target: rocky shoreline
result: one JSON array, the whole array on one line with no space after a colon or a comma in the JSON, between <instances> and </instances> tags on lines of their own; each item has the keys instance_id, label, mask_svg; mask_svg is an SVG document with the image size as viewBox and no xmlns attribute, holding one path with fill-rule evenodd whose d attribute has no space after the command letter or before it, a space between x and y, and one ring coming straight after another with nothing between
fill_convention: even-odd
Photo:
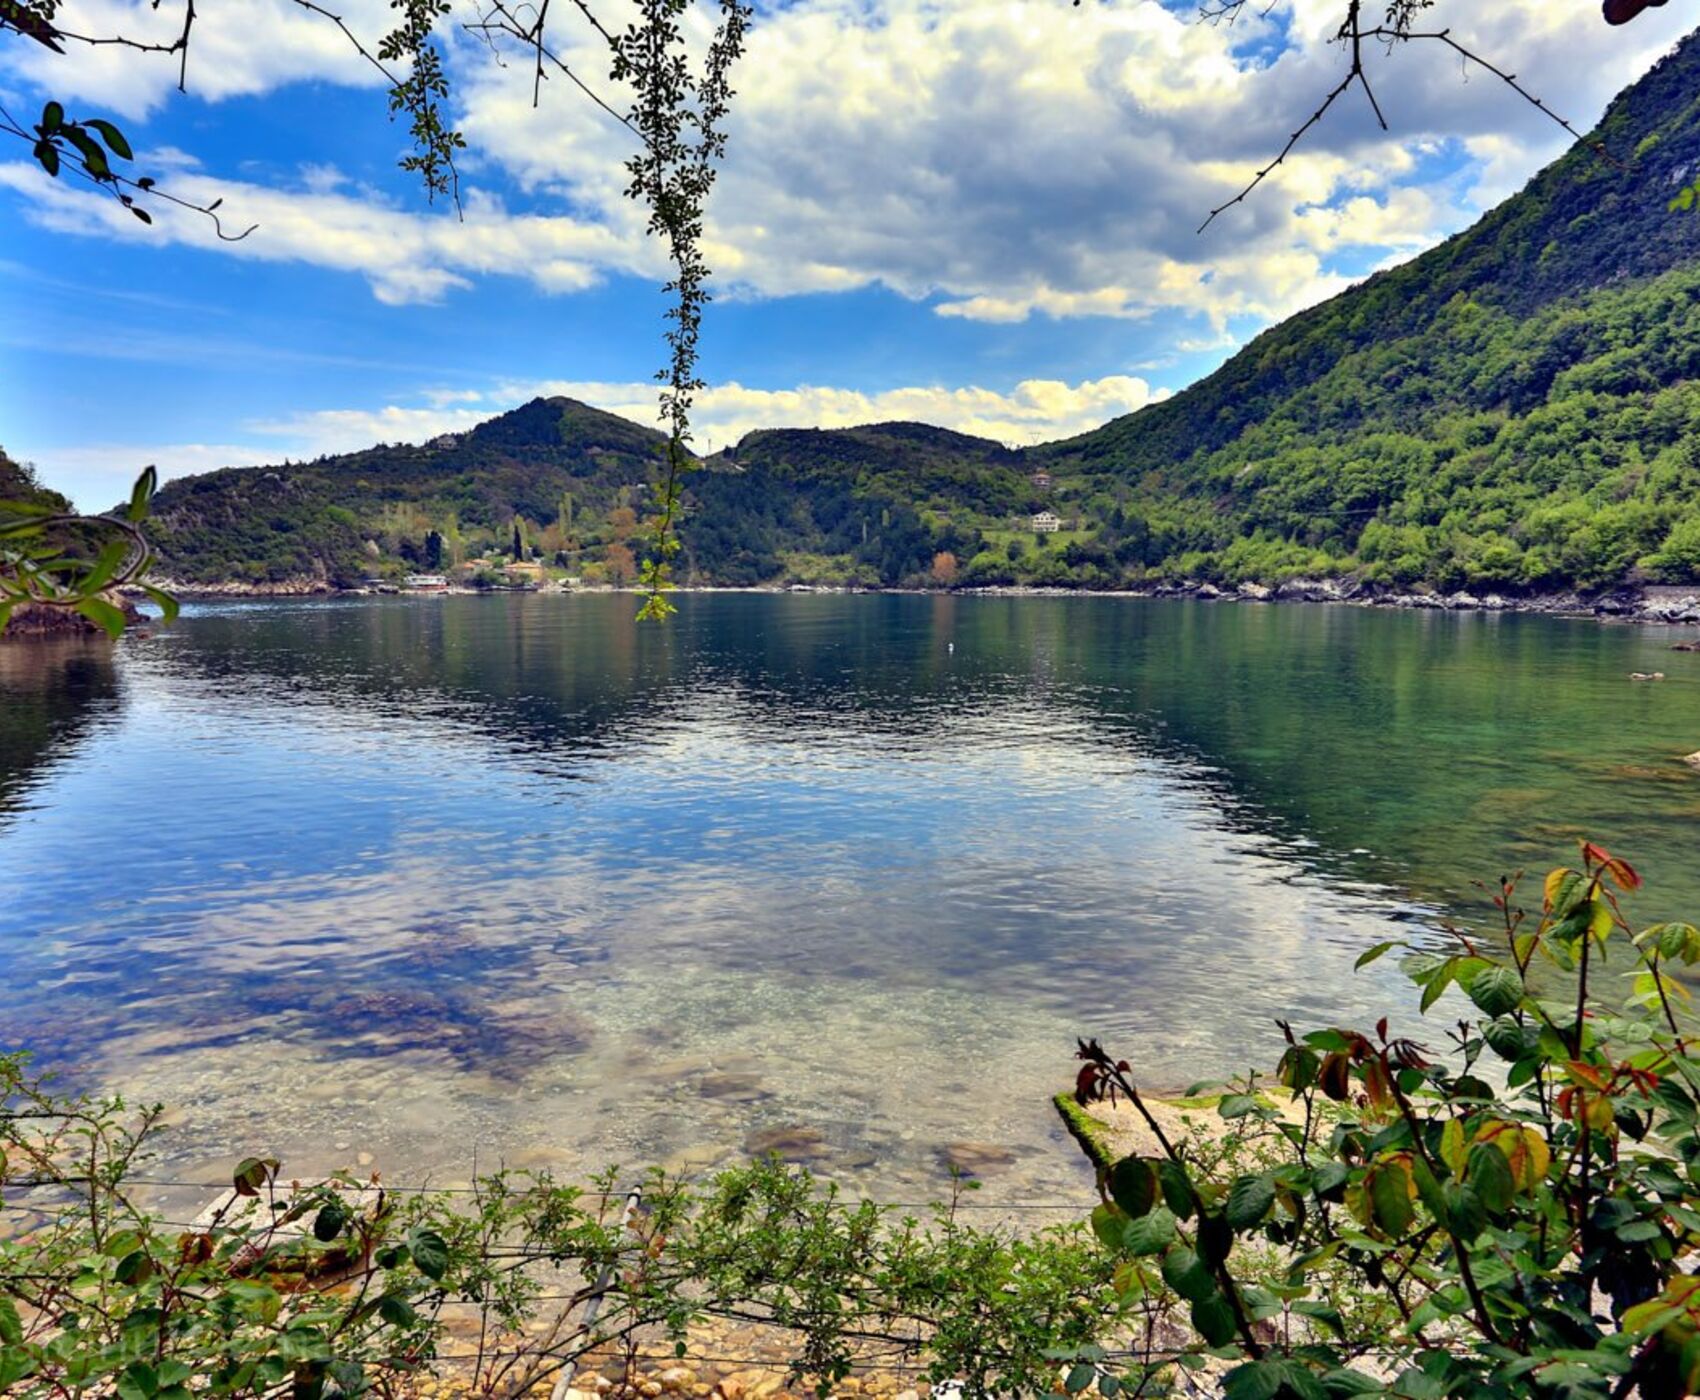
<instances>
[{"instance_id":1,"label":"rocky shoreline","mask_svg":"<svg viewBox=\"0 0 1700 1400\"><path fill-rule=\"evenodd\" d=\"M1327 603L1426 611L1515 613L1673 624L1700 624L1700 586L1628 586L1592 594L1570 591L1536 594L1400 591L1351 579L1298 579L1269 585L1249 582L1227 587L1207 582L1175 582L1123 589L1083 589L1041 586L1001 585L948 590L958 595L988 597L1102 597L1173 598L1242 603ZM337 589L324 579L300 579L273 583L165 584L181 598L196 599L364 596L367 589ZM837 585L793 584L748 587L680 586L678 593L717 593L930 594L946 591ZM636 589L603 586L570 590L587 593L630 593ZM436 592L470 596L487 590L453 588Z\"/></svg>"},{"instance_id":2,"label":"rocky shoreline","mask_svg":"<svg viewBox=\"0 0 1700 1400\"><path fill-rule=\"evenodd\" d=\"M17 605L0 634L11 640L57 639L106 635L99 626L68 608L25 603ZM125 614L128 624L133 626L147 620L129 599L106 593L105 599L121 609Z\"/></svg>"}]
</instances>

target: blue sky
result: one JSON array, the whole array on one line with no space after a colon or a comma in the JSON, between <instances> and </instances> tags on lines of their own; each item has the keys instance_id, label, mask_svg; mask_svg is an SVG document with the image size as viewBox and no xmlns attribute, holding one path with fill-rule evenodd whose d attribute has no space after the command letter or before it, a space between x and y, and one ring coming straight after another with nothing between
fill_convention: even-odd
<instances>
[{"instance_id":1,"label":"blue sky","mask_svg":"<svg viewBox=\"0 0 1700 1400\"><path fill-rule=\"evenodd\" d=\"M762 13L742 74L730 159L712 210L710 259L720 276L704 345L703 440L715 446L756 426L915 417L1015 442L1075 433L1187 384L1265 325L1465 225L1563 148L1563 137L1499 86L1415 50L1388 59L1377 85L1395 128L1382 136L1354 105L1340 110L1249 204L1198 236L1198 219L1258 163L1338 71L1326 34L1330 0L1297 0L1227 32L1192 22L1189 8L1136 0L1071 10L1024 0L923 4L905 0L806 0ZM242 244L218 244L196 218L163 215L153 228L30 168L23 146L0 155L0 442L90 508L109 505L148 461L171 474L423 437L467 425L539 392L567 392L643 418L661 343L660 261L621 191L622 130L565 90L531 111L523 78L447 31L457 115L468 132L466 220L429 205L395 163L405 143L356 60L291 0L212 0L197 28L186 97L166 64L0 46L0 94L13 114L35 114L50 91L80 116L112 115L138 148L137 169L258 229ZM1590 6L1509 0L1475 38L1485 53L1516 55L1520 74L1585 124L1682 31L1671 15L1607 32ZM171 23L131 0L69 0L60 18L94 29ZM366 2L348 11L361 32L382 33L388 10ZM1482 8L1443 0L1463 26ZM584 42L582 71L606 69Z\"/></svg>"}]
</instances>

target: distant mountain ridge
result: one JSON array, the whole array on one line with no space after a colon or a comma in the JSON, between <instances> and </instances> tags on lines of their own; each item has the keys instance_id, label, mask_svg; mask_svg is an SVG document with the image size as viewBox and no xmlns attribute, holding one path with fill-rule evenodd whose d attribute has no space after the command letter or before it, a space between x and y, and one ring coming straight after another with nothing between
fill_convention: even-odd
<instances>
[{"instance_id":1,"label":"distant mountain ridge","mask_svg":"<svg viewBox=\"0 0 1700 1400\"><path fill-rule=\"evenodd\" d=\"M1186 578L1226 584L1324 575L1401 588L1521 592L1700 577L1700 216L1669 212L1668 199L1700 172L1700 41L1693 36L1611 104L1591 138L1613 151L1615 163L1580 143L1466 232L1263 333L1211 375L1168 399L1072 439L1022 450L919 423L757 431L708 461L688 486L681 574L695 582L1028 583L1107 587ZM435 534L463 559L521 550L567 572L622 577L663 447L659 432L569 400L540 398L463 434L415 447L380 447L306 464L220 472L170 483L158 497L160 546L170 572L186 581L348 580L416 565ZM1028 521L1042 509L1063 519L1055 535L1034 536Z\"/></svg>"}]
</instances>

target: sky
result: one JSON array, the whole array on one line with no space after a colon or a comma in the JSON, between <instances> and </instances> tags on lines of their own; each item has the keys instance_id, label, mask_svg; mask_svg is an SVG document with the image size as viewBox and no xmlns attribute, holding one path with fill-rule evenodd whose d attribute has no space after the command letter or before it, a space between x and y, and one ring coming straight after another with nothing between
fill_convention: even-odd
<instances>
[{"instance_id":1,"label":"sky","mask_svg":"<svg viewBox=\"0 0 1700 1400\"><path fill-rule=\"evenodd\" d=\"M1339 78L1338 0L1280 0L1227 26L1200 22L1194 0L758 0L705 241L715 295L705 327L697 447L711 451L758 427L919 419L1017 444L1070 436L1172 393L1207 372L1263 328L1467 226L1568 146L1564 133L1496 80L1430 44L1372 56L1385 133L1356 92L1336 107L1256 193L1199 233L1204 214L1238 190ZM255 232L223 243L203 217L161 209L146 227L108 198L41 172L20 140L0 151L0 443L87 509L111 506L147 463L168 477L233 465L277 462L462 429L539 394L562 393L651 422L663 324L665 261L624 189L631 134L578 91L556 80L534 105L525 59L494 54L460 28L476 11L458 0L443 27L455 120L467 137L459 215L397 169L407 133L388 119L382 83L334 26L290 0L201 0L182 93L176 60L99 47L57 55L8 33L0 39L0 102L28 125L52 95L76 118L110 117L137 150L133 170ZM1436 0L1432 17L1583 127L1687 31L1691 0L1609 30L1593 0ZM61 28L171 38L182 23L173 0L65 0ZM562 21L555 40L570 64L616 108L625 103L589 30ZM346 0L347 24L374 45L391 21L386 0ZM628 0L594 0L599 13L623 21Z\"/></svg>"}]
</instances>

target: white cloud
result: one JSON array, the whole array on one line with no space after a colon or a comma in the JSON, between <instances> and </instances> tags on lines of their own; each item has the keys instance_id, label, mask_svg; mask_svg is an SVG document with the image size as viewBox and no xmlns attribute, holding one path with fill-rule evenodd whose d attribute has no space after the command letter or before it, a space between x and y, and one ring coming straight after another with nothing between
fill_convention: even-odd
<instances>
[{"instance_id":1,"label":"white cloud","mask_svg":"<svg viewBox=\"0 0 1700 1400\"><path fill-rule=\"evenodd\" d=\"M755 429L781 427L844 427L894 420L919 421L1020 446L1078 433L1167 396L1140 377L1110 376L1075 384L1039 379L1022 380L1006 393L977 387L912 386L873 392L810 384L790 389L759 389L732 382L708 387L698 395L693 413L699 449L721 448ZM423 405L315 411L247 425L299 457L352 450L379 442L419 442L442 433L462 431L534 397L564 395L645 424L657 424L657 398L654 384L547 380L508 383L491 392L431 390L421 395Z\"/></svg>"},{"instance_id":2,"label":"white cloud","mask_svg":"<svg viewBox=\"0 0 1700 1400\"><path fill-rule=\"evenodd\" d=\"M1329 41L1341 0L1289 0L1286 49L1242 59L1251 41L1278 39L1272 17L1216 28L1147 0L1058 9L1052 0L804 0L762 14L739 75L730 156L711 213L708 253L725 294L756 298L877 286L936 301L940 314L981 321L1189 312L1219 333L1231 321L1270 322L1341 288L1330 259L1345 248L1403 257L1470 221L1484 200L1507 192L1568 139L1496 79L1436 45L1413 45L1373 64L1378 95L1394 129L1379 132L1360 93L1351 94L1251 199L1198 235L1203 214L1232 195L1337 80L1342 56ZM12 165L0 172L34 218L63 230L195 243L221 252L359 272L386 303L439 300L493 274L523 277L547 293L575 293L611 272L655 277L663 266L623 188L631 134L560 81L534 110L527 65L497 66L475 45L453 40L460 118L470 141L468 218L387 204L322 168L308 167L293 191L180 170L173 185L193 200L223 195L231 217L261 226L244 244L219 244L194 216L166 217L150 232L110 204ZM1683 30L1687 16L1654 11L1624 30L1606 30L1593 6L1510 0L1487 6L1439 0L1433 26L1516 68L1521 80L1584 125ZM197 93L216 98L268 90L309 75L360 84L375 78L335 29L283 0L226 0L198 21L190 72ZM12 52L13 75L97 96L126 112L149 112L166 98L176 70L100 50L63 59ZM62 14L83 26L170 26L145 0L70 0ZM1420 158L1468 158L1465 177L1415 187ZM370 39L390 23L380 0L361 0L349 22ZM608 65L598 50L568 41L563 51L579 72L597 80ZM516 184L524 200L478 193L480 175Z\"/></svg>"},{"instance_id":3,"label":"white cloud","mask_svg":"<svg viewBox=\"0 0 1700 1400\"><path fill-rule=\"evenodd\" d=\"M221 241L209 218L171 206L157 209L153 227L141 225L116 201L49 178L31 163L16 161L0 165L0 188L10 188L29 200L33 219L58 232L102 235L142 242L165 238L240 257L299 263L365 275L379 300L391 304L438 301L451 290L470 288L475 275L525 275L547 292L578 291L593 285L610 267L653 275L659 266L626 236L598 224L563 216L511 213L491 198L471 191L460 219L449 209L427 214L392 207L367 196L327 190L321 177L299 191L216 178L195 170L178 170L169 186L177 197L204 204L223 197L227 233L252 223L255 231L239 241Z\"/></svg>"},{"instance_id":4,"label":"white cloud","mask_svg":"<svg viewBox=\"0 0 1700 1400\"><path fill-rule=\"evenodd\" d=\"M331 23L289 0L234 0L197 9L184 79L195 96L212 101L266 93L286 83L310 79L370 87L383 81L378 72ZM152 114L177 90L180 58L170 53L140 54L121 46L87 47L72 43L63 58L36 44L8 43L5 69L62 98L94 102L124 117L138 120ZM122 35L139 43L169 45L183 32L183 5L142 0L68 0L55 14L56 25L69 33L93 36ZM376 38L395 23L384 0L346 0L336 7L354 32Z\"/></svg>"}]
</instances>

